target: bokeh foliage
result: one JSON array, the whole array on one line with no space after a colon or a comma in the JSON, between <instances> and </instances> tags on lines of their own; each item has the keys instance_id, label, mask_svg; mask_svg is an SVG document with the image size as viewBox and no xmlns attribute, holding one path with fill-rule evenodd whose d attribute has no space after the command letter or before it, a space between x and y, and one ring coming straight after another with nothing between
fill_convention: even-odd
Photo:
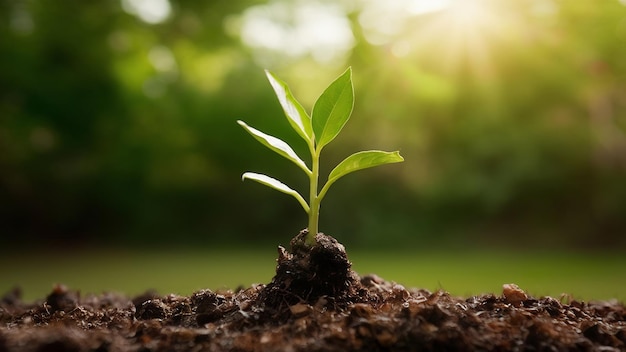
<instances>
[{"instance_id":1,"label":"bokeh foliage","mask_svg":"<svg viewBox=\"0 0 626 352\"><path fill-rule=\"evenodd\" d=\"M155 24L127 12L130 1L72 1L0 0L0 233L3 242L140 242L155 245L226 242L286 241L307 223L293 199L239 180L242 171L255 170L273 175L300 190L307 182L285 161L258 147L234 122L241 118L273 135L292 135L288 142L297 146L300 141L285 121L274 123L282 112L262 71L269 67L288 82L297 98L309 109L325 85L349 65L353 67L356 99L354 116L335 145L326 149L327 169L352 152L366 148L400 149L407 162L341 180L329 195L321 215L321 229L352 245L370 246L454 242L495 243L532 246L614 246L626 243L626 5L616 0L591 3L550 0L474 0L476 7L454 12L455 1L442 11L400 16L395 22L381 11L372 19L374 1L308 2L344 15L353 41L317 52L292 52L302 38L293 37L285 48L256 46L244 37L245 20L264 13L289 31L296 32L299 1L172 1L169 17ZM286 15L274 17L283 4ZM395 23L393 32L380 23Z\"/></svg>"}]
</instances>

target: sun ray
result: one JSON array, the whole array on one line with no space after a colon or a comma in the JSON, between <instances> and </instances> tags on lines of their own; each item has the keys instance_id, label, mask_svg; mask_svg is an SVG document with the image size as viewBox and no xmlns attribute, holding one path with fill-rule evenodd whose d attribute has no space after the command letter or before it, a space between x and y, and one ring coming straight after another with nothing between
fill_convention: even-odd
<instances>
[{"instance_id":1,"label":"sun ray","mask_svg":"<svg viewBox=\"0 0 626 352\"><path fill-rule=\"evenodd\" d=\"M505 21L509 20L495 4L487 0L451 0L441 4L437 11L417 15L410 21L398 40L404 46L400 53L405 54L412 50L417 56L427 56L431 62L435 62L445 74L454 75L466 74L486 78L491 78L497 76L497 66L494 59L495 44L499 39L499 34L505 26ZM405 49L408 42L411 50Z\"/></svg>"}]
</instances>

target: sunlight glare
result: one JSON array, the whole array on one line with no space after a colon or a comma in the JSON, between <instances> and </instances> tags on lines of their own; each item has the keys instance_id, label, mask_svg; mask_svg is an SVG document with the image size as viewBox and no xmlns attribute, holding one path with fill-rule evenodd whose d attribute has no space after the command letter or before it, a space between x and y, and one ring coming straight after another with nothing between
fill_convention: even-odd
<instances>
[{"instance_id":1,"label":"sunlight glare","mask_svg":"<svg viewBox=\"0 0 626 352\"><path fill-rule=\"evenodd\" d=\"M157 24L166 20L171 15L171 6L169 0L122 0L122 8L128 13L136 16L146 23Z\"/></svg>"},{"instance_id":2,"label":"sunlight glare","mask_svg":"<svg viewBox=\"0 0 626 352\"><path fill-rule=\"evenodd\" d=\"M423 14L440 11L445 9L451 4L451 0L409 0L410 2L408 8L408 12L416 15Z\"/></svg>"},{"instance_id":3,"label":"sunlight glare","mask_svg":"<svg viewBox=\"0 0 626 352\"><path fill-rule=\"evenodd\" d=\"M500 32L502 21L502 15L498 14L495 8L483 0L457 0L436 18L432 24L432 34L436 36L440 42L443 53L444 62L449 70L457 71L465 66L473 75L486 76L492 75L494 68L491 58L492 54L491 47L494 36Z\"/></svg>"},{"instance_id":4,"label":"sunlight glare","mask_svg":"<svg viewBox=\"0 0 626 352\"><path fill-rule=\"evenodd\" d=\"M326 63L341 57L353 47L354 39L349 23L343 10L339 6L328 3L303 1L289 2L274 1L264 5L257 5L246 10L242 16L239 34L244 44L256 50L256 54L261 55L266 54L299 58L309 55L319 62Z\"/></svg>"},{"instance_id":5,"label":"sunlight glare","mask_svg":"<svg viewBox=\"0 0 626 352\"><path fill-rule=\"evenodd\" d=\"M451 0L388 0L383 2L375 0L363 0L363 8L359 16L359 23L363 28L365 37L368 42L375 45L382 45L386 44L405 29L407 23L412 17L432 13L443 10L450 5Z\"/></svg>"},{"instance_id":6,"label":"sunlight glare","mask_svg":"<svg viewBox=\"0 0 626 352\"><path fill-rule=\"evenodd\" d=\"M464 71L475 76L490 77L495 74L496 68L493 60L495 45L506 33L507 22L515 22L509 14L497 5L497 1L483 0L440 0L436 1L414 2L415 8L411 13L396 6L391 6L386 2L386 11L382 11L381 2L367 11L360 18L367 40L374 45L389 45L392 54L397 57L405 57L412 54L418 54L425 58L432 58L448 74L456 74ZM419 12L419 8L433 10L429 12ZM393 0L399 3L405 0Z\"/></svg>"},{"instance_id":7,"label":"sunlight glare","mask_svg":"<svg viewBox=\"0 0 626 352\"><path fill-rule=\"evenodd\" d=\"M470 28L480 26L489 20L489 11L476 0L466 0L464 1L457 1L454 5L449 7L446 14L450 25L457 28Z\"/></svg>"}]
</instances>

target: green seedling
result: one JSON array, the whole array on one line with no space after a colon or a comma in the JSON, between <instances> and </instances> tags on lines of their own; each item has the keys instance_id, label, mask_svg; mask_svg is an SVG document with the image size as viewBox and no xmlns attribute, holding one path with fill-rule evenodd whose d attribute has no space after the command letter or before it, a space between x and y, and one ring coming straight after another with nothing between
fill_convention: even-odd
<instances>
[{"instance_id":1,"label":"green seedling","mask_svg":"<svg viewBox=\"0 0 626 352\"><path fill-rule=\"evenodd\" d=\"M309 203L298 192L276 179L263 174L247 172L242 175L243 180L248 179L253 180L294 197L308 214L309 220L306 244L311 246L315 245L315 237L318 231L320 204L332 184L342 177L355 171L384 164L400 162L404 160L398 151L390 152L375 150L357 152L349 156L337 165L330 173L327 180L320 190L318 186L320 159L321 150L338 135L350 117L353 109L354 101L354 93L351 67L328 86L315 103L310 116L292 94L287 85L272 73L266 70L266 75L278 99L291 126L307 144L311 159L311 168L306 164L287 143L280 139L266 134L248 125L242 121L236 121L259 142L275 152L296 164L309 177Z\"/></svg>"}]
</instances>

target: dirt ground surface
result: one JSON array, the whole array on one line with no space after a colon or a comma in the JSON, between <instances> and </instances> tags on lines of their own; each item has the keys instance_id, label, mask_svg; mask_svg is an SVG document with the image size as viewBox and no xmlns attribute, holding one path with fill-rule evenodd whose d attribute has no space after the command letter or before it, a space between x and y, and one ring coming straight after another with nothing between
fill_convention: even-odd
<instances>
[{"instance_id":1,"label":"dirt ground surface","mask_svg":"<svg viewBox=\"0 0 626 352\"><path fill-rule=\"evenodd\" d=\"M304 351L626 351L626 308L622 303L607 301L590 303L549 297L533 298L514 284L505 284L501 293L462 298L454 297L443 291L432 292L421 289L409 289L373 275L361 277L352 271L342 246L331 237L319 234L319 249L307 249L300 246L302 238L292 240L290 253L280 246L276 277L269 284L222 292L202 290L189 296L161 295L151 291L137 297L109 293L83 296L77 291L58 284L46 298L30 303L22 302L19 288L8 292L0 300L0 351Z\"/></svg>"}]
</instances>

